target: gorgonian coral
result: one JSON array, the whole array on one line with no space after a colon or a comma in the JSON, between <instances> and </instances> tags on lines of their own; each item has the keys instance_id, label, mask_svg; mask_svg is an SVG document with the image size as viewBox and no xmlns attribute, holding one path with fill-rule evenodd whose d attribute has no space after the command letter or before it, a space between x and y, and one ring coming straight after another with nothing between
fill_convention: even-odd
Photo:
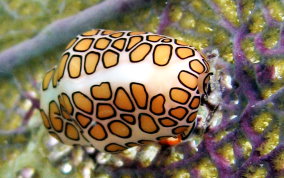
<instances>
[{"instance_id":1,"label":"gorgonian coral","mask_svg":"<svg viewBox=\"0 0 284 178\"><path fill-rule=\"evenodd\" d=\"M212 116L209 126L204 134L197 133L189 141L172 149L153 146L129 150L118 156L98 152L92 148L69 147L59 144L52 139L47 137L44 131L31 121L40 119L38 113L33 112L38 103L36 97L37 85L40 81L43 66L50 68L55 62L52 58L58 58L59 54L57 50L45 56L41 56L42 60L36 57L41 51L34 53L35 68L31 69L26 66L19 67L13 74L13 78L19 80L11 80L2 84L1 93L1 123L6 123L2 128L10 131L1 131L1 140L3 144L2 160L6 159L13 163L18 162L11 173L25 174L30 173L43 175L47 174L41 167L45 167L45 170L61 170L62 173L71 175L96 176L102 175L111 176L153 176L160 177L164 176L221 177L275 177L283 176L284 167L283 124L283 97L284 93L283 82L284 71L283 67L284 45L283 35L284 5L281 0L263 1L237 0L191 0L174 2L158 2L143 1L152 7L141 9L91 28L101 28L118 30L147 31L155 32L183 40L208 54L215 50L219 52L219 57L212 59L211 63L214 67L213 93L208 100L220 106ZM5 12L14 19L21 12L13 3L4 3ZM63 12L74 5L55 4L51 7L58 7ZM10 170L12 164L5 163L1 172L7 174L6 170ZM20 154L13 143L20 145L24 152ZM205 106L200 111L201 115L206 116L208 112ZM126 3L122 3L121 10L129 8ZM63 25L59 23L54 29L59 29ZM38 157L30 161L25 158ZM36 150L30 145L38 145ZM35 6L40 9L46 6ZM12 131L17 126L21 128ZM53 173L54 177L62 174L57 174ZM34 138L30 141L26 138ZM18 161L24 158L24 162ZM9 142L4 141L8 138Z\"/></svg>"}]
</instances>

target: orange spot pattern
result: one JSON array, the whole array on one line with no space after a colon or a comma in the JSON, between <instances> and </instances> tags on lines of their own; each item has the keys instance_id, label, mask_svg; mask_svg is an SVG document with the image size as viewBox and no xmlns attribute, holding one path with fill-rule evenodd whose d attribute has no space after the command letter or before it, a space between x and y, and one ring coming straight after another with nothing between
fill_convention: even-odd
<instances>
[{"instance_id":1,"label":"orange spot pattern","mask_svg":"<svg viewBox=\"0 0 284 178\"><path fill-rule=\"evenodd\" d=\"M105 103L98 103L97 105L97 109L96 114L98 115L96 115L98 119L102 119L102 120L111 118L115 116L116 114L114 109L112 105Z\"/></svg>"},{"instance_id":2,"label":"orange spot pattern","mask_svg":"<svg viewBox=\"0 0 284 178\"><path fill-rule=\"evenodd\" d=\"M186 87L187 87L192 90L194 90L197 86L197 77L191 73L190 73L186 71L181 71L178 77L178 78L182 84Z\"/></svg>"},{"instance_id":3,"label":"orange spot pattern","mask_svg":"<svg viewBox=\"0 0 284 178\"><path fill-rule=\"evenodd\" d=\"M77 130L72 124L68 123L66 125L65 132L66 136L70 139L74 140L78 140L80 139L79 134Z\"/></svg>"},{"instance_id":4,"label":"orange spot pattern","mask_svg":"<svg viewBox=\"0 0 284 178\"><path fill-rule=\"evenodd\" d=\"M96 124L92 126L89 130L89 135L93 138L100 141L106 139L107 137L107 133L103 126L103 125L98 122Z\"/></svg>"},{"instance_id":5,"label":"orange spot pattern","mask_svg":"<svg viewBox=\"0 0 284 178\"><path fill-rule=\"evenodd\" d=\"M48 71L45 75L43 79L42 85L42 89L45 90L47 90L50 82L54 73L54 69L53 69L49 71Z\"/></svg>"},{"instance_id":6,"label":"orange spot pattern","mask_svg":"<svg viewBox=\"0 0 284 178\"><path fill-rule=\"evenodd\" d=\"M97 65L99 61L100 55L100 54L95 52L91 52L87 54L85 58L85 71L87 74L91 74L95 72L96 70Z\"/></svg>"},{"instance_id":7,"label":"orange spot pattern","mask_svg":"<svg viewBox=\"0 0 284 178\"><path fill-rule=\"evenodd\" d=\"M91 87L91 93L93 97L97 100L108 100L110 99L112 95L110 85L108 82L104 82L99 85L95 85Z\"/></svg>"},{"instance_id":8,"label":"orange spot pattern","mask_svg":"<svg viewBox=\"0 0 284 178\"><path fill-rule=\"evenodd\" d=\"M83 52L89 49L90 48L93 41L93 39L85 38L87 39L83 39L76 44L74 48L75 51Z\"/></svg>"},{"instance_id":9,"label":"orange spot pattern","mask_svg":"<svg viewBox=\"0 0 284 178\"><path fill-rule=\"evenodd\" d=\"M187 115L188 111L186 108L182 107L178 106L180 107L178 107L171 109L170 108L169 115L170 115L175 118L179 120L183 120L186 115Z\"/></svg>"},{"instance_id":10,"label":"orange spot pattern","mask_svg":"<svg viewBox=\"0 0 284 178\"><path fill-rule=\"evenodd\" d=\"M187 103L190 97L190 93L185 90L181 88L172 88L170 91L170 96L172 100L178 103L183 104Z\"/></svg>"},{"instance_id":11,"label":"orange spot pattern","mask_svg":"<svg viewBox=\"0 0 284 178\"><path fill-rule=\"evenodd\" d=\"M176 121L169 118L160 118L159 121L162 126L167 127L171 127L177 125L177 122Z\"/></svg>"},{"instance_id":12,"label":"orange spot pattern","mask_svg":"<svg viewBox=\"0 0 284 178\"><path fill-rule=\"evenodd\" d=\"M93 102L89 97L84 94L80 92L74 92L72 98L73 96L73 100L76 107L81 110L87 113L92 114L93 112Z\"/></svg>"},{"instance_id":13,"label":"orange spot pattern","mask_svg":"<svg viewBox=\"0 0 284 178\"><path fill-rule=\"evenodd\" d=\"M41 116L42 117L44 126L48 129L50 129L51 128L48 117L47 116L43 110L41 108L40 112Z\"/></svg>"},{"instance_id":14,"label":"orange spot pattern","mask_svg":"<svg viewBox=\"0 0 284 178\"><path fill-rule=\"evenodd\" d=\"M126 147L120 145L115 143L112 143L110 144L105 147L105 151L110 152L118 152L122 151L126 149Z\"/></svg>"},{"instance_id":15,"label":"orange spot pattern","mask_svg":"<svg viewBox=\"0 0 284 178\"><path fill-rule=\"evenodd\" d=\"M72 58L70 60L68 68L69 76L72 78L78 78L80 76L81 72L81 63L82 65L81 57L79 56L72 56Z\"/></svg>"},{"instance_id":16,"label":"orange spot pattern","mask_svg":"<svg viewBox=\"0 0 284 178\"><path fill-rule=\"evenodd\" d=\"M103 69L106 70L120 65L120 61L138 63L149 58L152 64L161 67L166 66L170 63L180 60L188 60L188 69L180 71L176 77L180 84L179 86L173 86L168 93L156 93L154 94L147 90L147 85L142 83L137 83L134 81L127 86L120 86L112 88L113 85L107 81L99 83L94 83L88 90L80 91L73 91L71 95L64 93L59 93L57 99L49 102L47 111L42 109L40 111L44 126L48 129L50 134L62 141L68 139L76 143L83 139L88 142L102 144L105 151L114 153L122 151L129 147L152 143L154 139L162 144L174 145L178 143L189 136L194 127L197 114L197 110L200 104L200 94L197 92L199 75L205 72L208 73L210 69L208 62L201 54L195 58L197 51L181 41L159 35L152 34L148 34L144 32L117 32L109 30L93 30L86 32L74 39L68 44L57 68L52 69L44 76L42 84L42 90L48 92L51 81L52 87L56 89L65 78L76 79L84 75L94 75L98 71ZM150 140L138 138L135 142L113 143L104 141L112 138L118 138L122 139L129 138L133 139L133 132L154 135ZM165 128L170 129L168 135L163 135L155 136ZM208 83L209 78L206 78L204 82ZM136 126L140 130L135 130L133 126ZM83 134L88 134L87 138ZM201 55L202 59L197 58Z\"/></svg>"},{"instance_id":17,"label":"orange spot pattern","mask_svg":"<svg viewBox=\"0 0 284 178\"><path fill-rule=\"evenodd\" d=\"M165 99L163 95L160 94L155 96L151 99L151 104L150 111L155 114L158 115L160 115L164 113L165 111L164 105L165 101Z\"/></svg>"},{"instance_id":18,"label":"orange spot pattern","mask_svg":"<svg viewBox=\"0 0 284 178\"><path fill-rule=\"evenodd\" d=\"M153 53L154 53L153 57L154 61L154 63L160 66L164 66L168 64L171 58L172 48L172 47L173 46L164 44L162 45L157 45L155 48Z\"/></svg>"},{"instance_id":19,"label":"orange spot pattern","mask_svg":"<svg viewBox=\"0 0 284 178\"><path fill-rule=\"evenodd\" d=\"M130 54L130 61L135 62L139 62L145 59L145 58L149 53L151 49L151 45L147 43L142 43L144 44L141 44L134 49Z\"/></svg>"},{"instance_id":20,"label":"orange spot pattern","mask_svg":"<svg viewBox=\"0 0 284 178\"><path fill-rule=\"evenodd\" d=\"M117 50L122 51L126 42L126 39L119 39L115 41L114 41L112 45L112 47L116 48Z\"/></svg>"},{"instance_id":21,"label":"orange spot pattern","mask_svg":"<svg viewBox=\"0 0 284 178\"><path fill-rule=\"evenodd\" d=\"M55 101L51 101L49 104L49 116L51 124L55 131L60 132L63 130L63 122L60 116L60 111L58 107L58 106Z\"/></svg>"},{"instance_id":22,"label":"orange spot pattern","mask_svg":"<svg viewBox=\"0 0 284 178\"><path fill-rule=\"evenodd\" d=\"M110 50L106 51L103 55L103 59L102 57L104 67L107 68L113 67L114 66L118 64L119 56L119 54L114 51Z\"/></svg>"},{"instance_id":23,"label":"orange spot pattern","mask_svg":"<svg viewBox=\"0 0 284 178\"><path fill-rule=\"evenodd\" d=\"M128 111L130 112L134 110L134 106L129 96L125 90L124 88L120 87L116 90L115 96L114 103L117 108L124 111Z\"/></svg>"},{"instance_id":24,"label":"orange spot pattern","mask_svg":"<svg viewBox=\"0 0 284 178\"><path fill-rule=\"evenodd\" d=\"M144 85L137 83L132 83L131 86L131 92L135 101L139 108L144 109L147 107L148 97L148 93L147 95L146 88L145 89Z\"/></svg>"},{"instance_id":25,"label":"orange spot pattern","mask_svg":"<svg viewBox=\"0 0 284 178\"><path fill-rule=\"evenodd\" d=\"M109 123L108 126L111 133L119 137L125 138L129 138L131 135L131 128L122 122L120 121L113 121Z\"/></svg>"},{"instance_id":26,"label":"orange spot pattern","mask_svg":"<svg viewBox=\"0 0 284 178\"><path fill-rule=\"evenodd\" d=\"M151 133L150 134L158 132L159 128L154 119L154 117L153 119L150 115L143 113L145 114L140 114L138 118L139 126L139 128L143 131L147 133Z\"/></svg>"},{"instance_id":27,"label":"orange spot pattern","mask_svg":"<svg viewBox=\"0 0 284 178\"><path fill-rule=\"evenodd\" d=\"M101 38L97 40L94 46L96 49L102 50L107 48L111 41L111 39L105 38Z\"/></svg>"},{"instance_id":28,"label":"orange spot pattern","mask_svg":"<svg viewBox=\"0 0 284 178\"><path fill-rule=\"evenodd\" d=\"M90 124L92 119L89 117L81 113L77 112L76 117L76 118L78 122L81 126L81 127L85 128Z\"/></svg>"}]
</instances>

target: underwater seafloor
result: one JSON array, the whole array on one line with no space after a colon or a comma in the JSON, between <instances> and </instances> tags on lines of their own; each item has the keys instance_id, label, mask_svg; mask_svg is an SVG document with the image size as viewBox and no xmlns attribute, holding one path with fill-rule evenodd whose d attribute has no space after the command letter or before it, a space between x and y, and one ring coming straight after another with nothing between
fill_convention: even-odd
<instances>
[{"instance_id":1,"label":"underwater seafloor","mask_svg":"<svg viewBox=\"0 0 284 178\"><path fill-rule=\"evenodd\" d=\"M125 178L136 177L223 177L284 177L284 49L284 0L182 0L178 1L122 0L110 0L106 1L94 0L62 0L58 1L48 0L0 0L0 148L0 178L19 177L23 178L32 177L121 177ZM214 75L211 81L213 90L209 101L220 107L212 116L205 133L195 133L189 140L173 148L161 149L160 145L151 145L127 150L118 155L98 152L95 148L63 145L51 137L44 128L38 111L40 83L45 72L56 64L68 41L78 34L93 28L100 28L116 30L147 31L167 35L184 41L207 54L214 52L219 56L210 60ZM208 109L203 105L198 113L204 117L208 114Z\"/></svg>"}]
</instances>

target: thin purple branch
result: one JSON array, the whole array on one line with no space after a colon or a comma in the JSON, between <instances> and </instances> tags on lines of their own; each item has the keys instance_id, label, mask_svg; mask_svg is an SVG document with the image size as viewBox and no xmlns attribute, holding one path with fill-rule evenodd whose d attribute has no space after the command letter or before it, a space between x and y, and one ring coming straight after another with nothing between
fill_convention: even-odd
<instances>
[{"instance_id":1,"label":"thin purple branch","mask_svg":"<svg viewBox=\"0 0 284 178\"><path fill-rule=\"evenodd\" d=\"M159 34L163 34L164 31L166 27L168 27L171 23L171 21L169 15L170 10L171 6L171 5L168 1L166 5L166 6L163 11L160 17L160 22L157 32Z\"/></svg>"},{"instance_id":2,"label":"thin purple branch","mask_svg":"<svg viewBox=\"0 0 284 178\"><path fill-rule=\"evenodd\" d=\"M9 75L13 69L15 67L25 62L43 54L47 52L55 49L65 44L75 36L85 31L98 27L102 23L111 19L115 18L128 12L134 10L144 7L149 6L151 2L150 0L106 0L94 6L84 10L77 14L66 18L58 20L54 22L46 27L38 34L34 37L30 39L20 43L0 53L0 76Z\"/></svg>"},{"instance_id":3,"label":"thin purple branch","mask_svg":"<svg viewBox=\"0 0 284 178\"><path fill-rule=\"evenodd\" d=\"M278 22L274 19L272 18L268 8L267 7L263 7L262 10L265 20L269 26L274 27L275 27L279 26L279 22Z\"/></svg>"},{"instance_id":4,"label":"thin purple branch","mask_svg":"<svg viewBox=\"0 0 284 178\"><path fill-rule=\"evenodd\" d=\"M257 101L261 100L261 97L260 92L257 85L254 74L254 69L252 65L247 59L241 47L241 42L246 33L247 27L246 25L243 25L238 31L235 35L234 39L233 48L233 54L235 62L235 76L237 81L239 82L241 91L245 95L248 100L249 103L254 103Z\"/></svg>"},{"instance_id":5,"label":"thin purple branch","mask_svg":"<svg viewBox=\"0 0 284 178\"><path fill-rule=\"evenodd\" d=\"M283 46L284 37L283 32L284 34L283 30L281 33L280 46L276 48L270 49L266 48L263 41L262 36L263 35L259 34L256 35L254 40L255 46L259 53L264 56L279 56L284 54L284 44Z\"/></svg>"},{"instance_id":6,"label":"thin purple branch","mask_svg":"<svg viewBox=\"0 0 284 178\"><path fill-rule=\"evenodd\" d=\"M6 134L6 136L18 134L22 134L28 131L29 131L26 125L25 126L21 126L13 130L0 130L0 134L1 136L5 136Z\"/></svg>"},{"instance_id":7,"label":"thin purple branch","mask_svg":"<svg viewBox=\"0 0 284 178\"><path fill-rule=\"evenodd\" d=\"M232 34L234 34L236 31L237 30L232 23L227 20L229 19L227 19L222 15L221 14L222 14L220 8L214 3L210 0L205 0L206 3L214 10L216 14L220 14L221 15L221 20L217 23L224 28L229 32Z\"/></svg>"}]
</instances>

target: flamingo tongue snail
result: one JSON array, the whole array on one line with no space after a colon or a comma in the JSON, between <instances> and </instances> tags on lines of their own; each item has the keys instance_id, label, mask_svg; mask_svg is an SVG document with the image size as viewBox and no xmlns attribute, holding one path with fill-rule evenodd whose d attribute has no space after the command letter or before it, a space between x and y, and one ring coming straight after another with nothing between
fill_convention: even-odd
<instances>
[{"instance_id":1,"label":"flamingo tongue snail","mask_svg":"<svg viewBox=\"0 0 284 178\"><path fill-rule=\"evenodd\" d=\"M131 147L152 142L160 142L161 144L174 145L188 138L195 126L195 121L202 94L206 94L210 68L206 58L193 47L181 41L166 36L143 32L100 30L92 30L79 35L68 44L58 65L46 73L42 83L41 104L40 111L44 125L50 134L65 144L92 146L101 151L116 153Z\"/></svg>"}]
</instances>

